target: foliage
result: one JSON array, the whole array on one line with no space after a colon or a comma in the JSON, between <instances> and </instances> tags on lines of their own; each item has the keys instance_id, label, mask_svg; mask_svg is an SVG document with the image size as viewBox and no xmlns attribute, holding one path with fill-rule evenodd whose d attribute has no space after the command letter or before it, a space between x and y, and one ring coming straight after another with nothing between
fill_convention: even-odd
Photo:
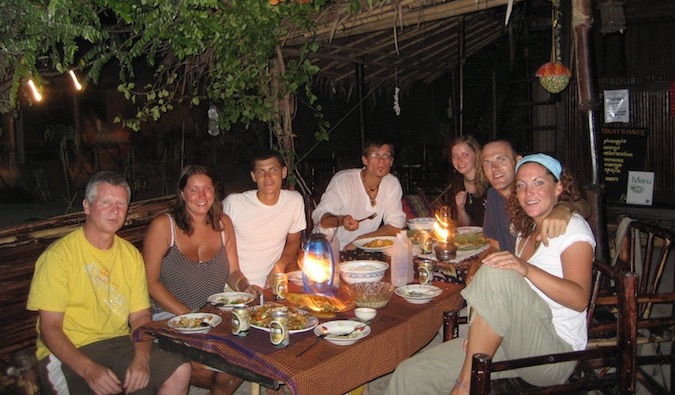
<instances>
[{"instance_id":1,"label":"foliage","mask_svg":"<svg viewBox=\"0 0 675 395\"><path fill-rule=\"evenodd\" d=\"M309 89L311 79L319 70L305 57L318 48L308 41L300 58L286 61L274 52L282 37L291 29L311 32L315 27L313 16L325 5L326 0L272 3L262 0L0 0L0 10L4 20L0 30L0 111L5 112L17 107L18 88L30 77L40 86L46 77L75 68L86 73L88 82L99 82L110 70L109 65L118 65L118 90L129 100L137 105L135 117L121 121L137 131L145 120L156 120L164 113L172 110L176 102L189 99L194 106L206 101L219 105L221 127L228 129L237 122L249 125L253 120L270 124L277 134L289 133L283 126L279 100L291 94L305 94L309 103L313 103L316 98ZM272 66L273 61L282 62L282 71ZM143 76L146 69L152 70L152 79Z\"/></svg>"}]
</instances>

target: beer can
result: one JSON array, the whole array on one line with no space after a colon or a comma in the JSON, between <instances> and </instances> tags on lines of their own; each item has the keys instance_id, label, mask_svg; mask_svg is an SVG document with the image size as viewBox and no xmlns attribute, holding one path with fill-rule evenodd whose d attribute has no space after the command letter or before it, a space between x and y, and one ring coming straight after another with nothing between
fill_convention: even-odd
<instances>
[{"instance_id":1,"label":"beer can","mask_svg":"<svg viewBox=\"0 0 675 395\"><path fill-rule=\"evenodd\" d=\"M239 305L235 305L232 310L232 333L237 336L244 337L248 336L250 331L251 313L249 309L246 305L241 304Z\"/></svg>"},{"instance_id":2,"label":"beer can","mask_svg":"<svg viewBox=\"0 0 675 395\"><path fill-rule=\"evenodd\" d=\"M288 314L286 308L280 308L273 311L271 316L270 331L270 342L276 347L282 348L288 346L290 341L288 325Z\"/></svg>"},{"instance_id":3,"label":"beer can","mask_svg":"<svg viewBox=\"0 0 675 395\"><path fill-rule=\"evenodd\" d=\"M418 278L420 284L428 284L432 282L434 275L435 263L433 260L423 259L424 260L419 260L418 265Z\"/></svg>"},{"instance_id":4,"label":"beer can","mask_svg":"<svg viewBox=\"0 0 675 395\"><path fill-rule=\"evenodd\" d=\"M276 273L273 277L273 282L272 289L274 298L278 300L285 299L288 291L288 276L284 273Z\"/></svg>"},{"instance_id":5,"label":"beer can","mask_svg":"<svg viewBox=\"0 0 675 395\"><path fill-rule=\"evenodd\" d=\"M420 249L423 254L429 254L433 252L433 239L431 233L427 231L423 230L418 233L418 242Z\"/></svg>"}]
</instances>

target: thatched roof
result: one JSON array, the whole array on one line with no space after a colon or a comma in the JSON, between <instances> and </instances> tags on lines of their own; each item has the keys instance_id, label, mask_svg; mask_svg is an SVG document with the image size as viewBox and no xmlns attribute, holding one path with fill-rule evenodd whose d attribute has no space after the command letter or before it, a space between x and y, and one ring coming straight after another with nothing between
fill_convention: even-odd
<instances>
[{"instance_id":1,"label":"thatched roof","mask_svg":"<svg viewBox=\"0 0 675 395\"><path fill-rule=\"evenodd\" d=\"M361 12L355 14L348 11L348 1L338 0L327 7L317 16L320 26L315 37L321 48L311 60L321 68L320 80L331 88L351 89L356 81L356 64L363 64L366 84L372 89L378 86L406 86L418 80L431 82L454 68L462 56L467 57L490 44L505 33L505 22L509 0L391 0L371 7L363 0ZM291 34L286 40L283 51L286 57L299 56L298 44L305 41L310 37Z\"/></svg>"}]
</instances>

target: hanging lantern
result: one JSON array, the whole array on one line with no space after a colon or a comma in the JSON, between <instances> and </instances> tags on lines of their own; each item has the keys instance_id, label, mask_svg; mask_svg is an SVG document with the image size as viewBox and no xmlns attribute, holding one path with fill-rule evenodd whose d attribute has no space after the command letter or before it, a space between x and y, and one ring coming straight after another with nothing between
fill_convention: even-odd
<instances>
[{"instance_id":1,"label":"hanging lantern","mask_svg":"<svg viewBox=\"0 0 675 395\"><path fill-rule=\"evenodd\" d=\"M303 288L306 293L334 293L336 290L336 285L334 280L336 272L335 262L330 244L323 233L314 233L310 235L304 248L302 267Z\"/></svg>"},{"instance_id":2,"label":"hanging lantern","mask_svg":"<svg viewBox=\"0 0 675 395\"><path fill-rule=\"evenodd\" d=\"M560 50L560 38L558 32L560 28L558 21L560 14L560 4L559 0L552 0L552 41L551 60L540 67L534 75L540 79L540 83L545 90L551 93L556 94L565 89L568 85L571 74L571 70L561 63Z\"/></svg>"},{"instance_id":3,"label":"hanging lantern","mask_svg":"<svg viewBox=\"0 0 675 395\"><path fill-rule=\"evenodd\" d=\"M571 75L571 70L559 62L548 62L541 66L536 73L536 77L540 78L540 82L544 89L549 92L555 94L560 92L566 88L569 82Z\"/></svg>"}]
</instances>

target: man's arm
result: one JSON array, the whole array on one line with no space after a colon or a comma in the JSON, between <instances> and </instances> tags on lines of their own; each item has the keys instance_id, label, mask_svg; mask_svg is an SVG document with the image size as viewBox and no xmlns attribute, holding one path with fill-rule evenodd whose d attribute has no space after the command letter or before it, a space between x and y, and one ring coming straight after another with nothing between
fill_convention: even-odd
<instances>
[{"instance_id":1,"label":"man's arm","mask_svg":"<svg viewBox=\"0 0 675 395\"><path fill-rule=\"evenodd\" d=\"M64 364L69 367L77 374L84 378L84 379L92 390L97 393L119 393L123 390L120 379L109 369L93 361L76 348L63 330L63 325L64 313L51 311L39 310L40 330L42 340L49 350Z\"/></svg>"},{"instance_id":2,"label":"man's arm","mask_svg":"<svg viewBox=\"0 0 675 395\"><path fill-rule=\"evenodd\" d=\"M551 212L544 218L540 232L536 239L543 242L544 246L548 246L549 239L557 237L564 233L571 218L575 211L574 210L572 202L558 202L553 208Z\"/></svg>"},{"instance_id":3,"label":"man's arm","mask_svg":"<svg viewBox=\"0 0 675 395\"><path fill-rule=\"evenodd\" d=\"M267 279L266 287L272 285L272 278L275 273L284 273L288 265L296 259L301 243L301 232L297 232L295 233L289 233L286 239L286 243L282 252L281 256L274 265Z\"/></svg>"},{"instance_id":4,"label":"man's arm","mask_svg":"<svg viewBox=\"0 0 675 395\"><path fill-rule=\"evenodd\" d=\"M148 385L150 377L150 355L152 344L152 340L137 342L133 343L135 351L134 357L127 369L124 382L125 393L131 393L144 388ZM151 314L149 309L145 309L140 311L131 313L129 317L129 322L132 334L137 329L151 320Z\"/></svg>"}]
</instances>

